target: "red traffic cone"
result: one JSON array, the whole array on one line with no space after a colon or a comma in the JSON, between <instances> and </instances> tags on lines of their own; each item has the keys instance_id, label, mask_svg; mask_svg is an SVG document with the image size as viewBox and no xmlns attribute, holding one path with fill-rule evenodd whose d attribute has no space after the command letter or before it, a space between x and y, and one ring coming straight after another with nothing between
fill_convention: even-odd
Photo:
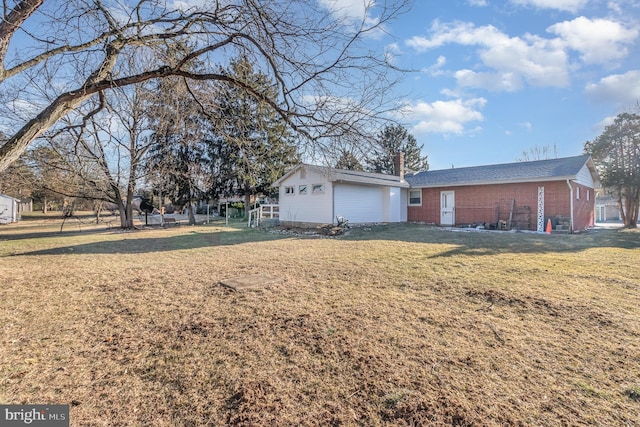
<instances>
[{"instance_id":1,"label":"red traffic cone","mask_svg":"<svg viewBox=\"0 0 640 427\"><path fill-rule=\"evenodd\" d=\"M552 228L551 220L549 218L548 220L545 231L547 234L551 234Z\"/></svg>"}]
</instances>

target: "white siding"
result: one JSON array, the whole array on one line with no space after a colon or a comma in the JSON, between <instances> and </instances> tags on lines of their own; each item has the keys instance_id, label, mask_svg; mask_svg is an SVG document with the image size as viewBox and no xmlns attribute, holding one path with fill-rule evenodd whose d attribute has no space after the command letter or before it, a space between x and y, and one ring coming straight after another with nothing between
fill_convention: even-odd
<instances>
[{"instance_id":1,"label":"white siding","mask_svg":"<svg viewBox=\"0 0 640 427\"><path fill-rule=\"evenodd\" d=\"M280 221L288 222L293 222L327 224L333 223L332 185L327 180L326 176L311 170L303 168L299 170L283 182L279 189ZM323 193L312 193L312 184L321 184L325 187ZM302 195L298 193L299 185L307 184L307 194ZM285 194L285 187L294 187L294 195L289 195Z\"/></svg>"},{"instance_id":2,"label":"white siding","mask_svg":"<svg viewBox=\"0 0 640 427\"><path fill-rule=\"evenodd\" d=\"M329 182L330 177L314 167L302 167L280 182L279 194L280 218L281 222L293 222L315 224L327 224L336 222L336 216L342 216L352 224L386 222L403 222L407 220L407 190L399 187L393 187L381 185L368 185L356 183L344 183L339 181ZM313 184L322 184L325 190L321 193L313 193ZM299 194L299 185L307 185L307 194ZM293 194L286 194L286 187L293 187Z\"/></svg>"},{"instance_id":3,"label":"white siding","mask_svg":"<svg viewBox=\"0 0 640 427\"><path fill-rule=\"evenodd\" d=\"M406 222L408 219L408 208L407 210L408 202L408 189L400 189L400 210L401 214L399 222Z\"/></svg>"},{"instance_id":4,"label":"white siding","mask_svg":"<svg viewBox=\"0 0 640 427\"><path fill-rule=\"evenodd\" d=\"M385 222L385 218L384 213L386 204L388 213L388 187L366 186L347 184L336 184L334 188L335 211L335 215L341 215L354 224L363 223Z\"/></svg>"},{"instance_id":5,"label":"white siding","mask_svg":"<svg viewBox=\"0 0 640 427\"><path fill-rule=\"evenodd\" d=\"M18 212L17 211L17 200L13 198L4 195L0 195L0 224L8 224L17 221Z\"/></svg>"},{"instance_id":6,"label":"white siding","mask_svg":"<svg viewBox=\"0 0 640 427\"><path fill-rule=\"evenodd\" d=\"M403 222L407 220L407 210L406 191L398 187L389 187L389 206L390 208L388 217L386 221L391 222Z\"/></svg>"},{"instance_id":7,"label":"white siding","mask_svg":"<svg viewBox=\"0 0 640 427\"><path fill-rule=\"evenodd\" d=\"M591 188L595 188L595 184L593 178L593 177L587 165L584 165L578 173L576 177L576 181L577 183Z\"/></svg>"}]
</instances>

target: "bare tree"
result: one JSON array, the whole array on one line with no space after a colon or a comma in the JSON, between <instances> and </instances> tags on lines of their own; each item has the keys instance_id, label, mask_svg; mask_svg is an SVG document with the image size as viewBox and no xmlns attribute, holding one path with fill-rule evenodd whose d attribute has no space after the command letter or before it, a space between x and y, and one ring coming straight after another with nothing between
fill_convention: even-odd
<instances>
[{"instance_id":1,"label":"bare tree","mask_svg":"<svg viewBox=\"0 0 640 427\"><path fill-rule=\"evenodd\" d=\"M83 106L93 109L85 113L83 122L77 126L67 120L62 120L63 127L56 133L52 133L47 140L50 154L47 164L63 172L44 185L55 186L47 189L69 198L82 198L95 201L97 222L100 214L100 202L106 202L116 206L120 214L121 228L133 228L133 203L137 184L144 173L142 162L151 144L148 133L148 124L146 92L140 84L112 90L109 97L100 93L96 103L88 103Z\"/></svg>"},{"instance_id":2,"label":"bare tree","mask_svg":"<svg viewBox=\"0 0 640 427\"><path fill-rule=\"evenodd\" d=\"M522 156L516 158L516 162L525 162L541 160L547 160L558 157L558 152L556 143L552 146L546 145L541 147L537 145L535 145L528 150L522 150Z\"/></svg>"},{"instance_id":3,"label":"bare tree","mask_svg":"<svg viewBox=\"0 0 640 427\"><path fill-rule=\"evenodd\" d=\"M319 144L325 136L364 131L363 123L376 118L384 110L385 96L396 77L383 52L373 53L366 46L368 36L384 30L388 22L409 8L411 0L386 0L365 3L364 13L357 20L342 11L327 9L315 0L257 0L196 2L199 6L186 7L187 2L167 2L163 0L71 0L64 2L37 0L4 1L4 18L0 23L0 95L6 118L2 124L7 129L17 129L0 148L0 170L4 170L36 139L56 127L62 118L81 121L83 117L77 109L100 93L153 79L176 76L194 80L218 80L234 84L270 105L301 135ZM273 97L260 93L228 74L219 73L217 65L226 58L244 55L262 72L276 82L277 88ZM171 60L161 54L169 43L184 42L192 48ZM143 67L134 71L127 65L137 58L149 58ZM205 65L199 72L190 71L193 60Z\"/></svg>"}]
</instances>

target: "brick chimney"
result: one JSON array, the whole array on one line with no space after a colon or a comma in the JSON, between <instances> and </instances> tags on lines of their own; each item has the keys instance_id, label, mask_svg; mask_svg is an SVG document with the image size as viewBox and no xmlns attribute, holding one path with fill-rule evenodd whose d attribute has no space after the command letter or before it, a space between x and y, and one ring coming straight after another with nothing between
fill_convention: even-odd
<instances>
[{"instance_id":1,"label":"brick chimney","mask_svg":"<svg viewBox=\"0 0 640 427\"><path fill-rule=\"evenodd\" d=\"M399 177L402 182L404 179L404 154L401 150L394 155L394 174Z\"/></svg>"}]
</instances>

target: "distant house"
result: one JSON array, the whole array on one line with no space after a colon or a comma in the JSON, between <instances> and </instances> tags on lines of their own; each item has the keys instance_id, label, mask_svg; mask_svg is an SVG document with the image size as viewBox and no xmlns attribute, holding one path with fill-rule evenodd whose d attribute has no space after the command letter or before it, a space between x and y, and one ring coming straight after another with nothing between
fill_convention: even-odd
<instances>
[{"instance_id":1,"label":"distant house","mask_svg":"<svg viewBox=\"0 0 640 427\"><path fill-rule=\"evenodd\" d=\"M279 187L279 218L281 223L292 225L304 226L336 223L338 217L345 217L351 224L362 223L402 222L407 221L407 191L409 184L399 176L347 170L304 164L300 164L289 171L273 184Z\"/></svg>"},{"instance_id":2,"label":"distant house","mask_svg":"<svg viewBox=\"0 0 640 427\"><path fill-rule=\"evenodd\" d=\"M595 189L600 187L600 182L592 160L588 155L566 158L421 172L404 176L402 157L396 157L397 175L391 175L349 171L310 165L300 165L291 170L276 182L280 192L280 221L286 223L311 224L336 223L336 216L343 216L353 223L394 222L413 221L445 226L483 226L487 228L517 229L543 231L550 219L554 230L579 231L593 226L595 219Z\"/></svg>"},{"instance_id":3,"label":"distant house","mask_svg":"<svg viewBox=\"0 0 640 427\"><path fill-rule=\"evenodd\" d=\"M600 181L591 157L585 155L566 158L421 172L406 178L412 187L409 193L408 220L432 223L440 225L487 224L505 225L505 228L513 228L543 231L550 218L554 229L565 229L572 232L586 229L594 226L595 189L600 187Z\"/></svg>"},{"instance_id":4,"label":"distant house","mask_svg":"<svg viewBox=\"0 0 640 427\"><path fill-rule=\"evenodd\" d=\"M0 224L7 224L19 221L19 201L12 197L6 195L0 194Z\"/></svg>"},{"instance_id":5,"label":"distant house","mask_svg":"<svg viewBox=\"0 0 640 427\"><path fill-rule=\"evenodd\" d=\"M619 207L618 198L611 196L597 196L595 204L596 216L596 221L600 222L611 221L617 221L621 220L621 217Z\"/></svg>"}]
</instances>

